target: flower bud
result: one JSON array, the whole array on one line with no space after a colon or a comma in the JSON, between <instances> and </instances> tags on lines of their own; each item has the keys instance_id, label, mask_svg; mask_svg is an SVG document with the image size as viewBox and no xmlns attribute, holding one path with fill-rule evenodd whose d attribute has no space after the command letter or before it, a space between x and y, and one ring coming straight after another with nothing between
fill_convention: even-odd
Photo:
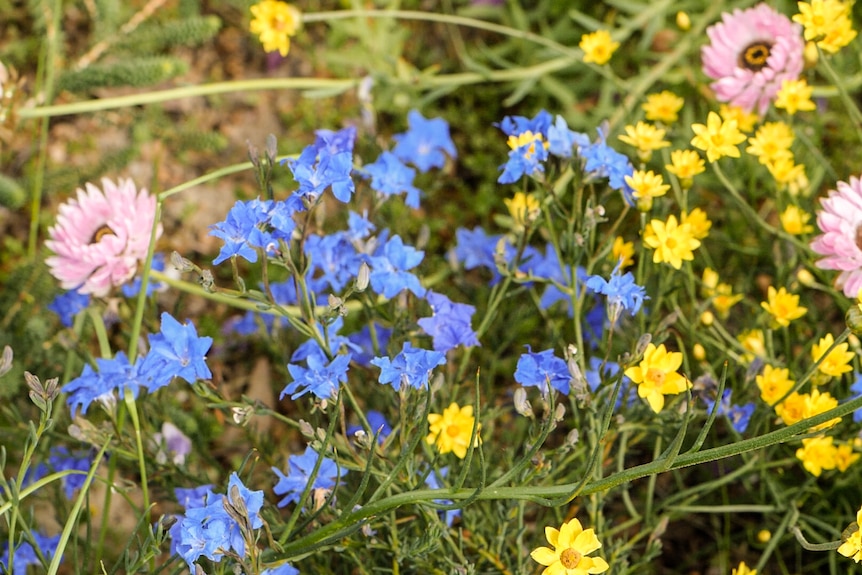
<instances>
[{"instance_id":1,"label":"flower bud","mask_svg":"<svg viewBox=\"0 0 862 575\"><path fill-rule=\"evenodd\" d=\"M691 22L690 18L686 12L682 11L678 11L676 15L676 24L679 29L683 31L688 31L691 27Z\"/></svg>"},{"instance_id":2,"label":"flower bud","mask_svg":"<svg viewBox=\"0 0 862 575\"><path fill-rule=\"evenodd\" d=\"M858 305L853 305L847 310L845 317L845 321L848 328L851 329L854 334L862 334L862 312Z\"/></svg>"},{"instance_id":3,"label":"flower bud","mask_svg":"<svg viewBox=\"0 0 862 575\"><path fill-rule=\"evenodd\" d=\"M700 322L705 326L710 327L714 322L715 318L713 313L709 311L704 311L700 317Z\"/></svg>"},{"instance_id":4,"label":"flower bud","mask_svg":"<svg viewBox=\"0 0 862 575\"><path fill-rule=\"evenodd\" d=\"M705 349L702 345L698 343L693 346L693 355L696 360L700 361L704 361L706 357L706 353Z\"/></svg>"},{"instance_id":5,"label":"flower bud","mask_svg":"<svg viewBox=\"0 0 862 575\"><path fill-rule=\"evenodd\" d=\"M817 283L816 279L811 272L804 268L800 268L795 276L801 285L808 287L814 286Z\"/></svg>"},{"instance_id":6,"label":"flower bud","mask_svg":"<svg viewBox=\"0 0 862 575\"><path fill-rule=\"evenodd\" d=\"M513 399L516 412L523 416L530 418L534 418L534 413L531 405L527 398L527 391L522 387L520 387L515 390Z\"/></svg>"},{"instance_id":7,"label":"flower bud","mask_svg":"<svg viewBox=\"0 0 862 575\"><path fill-rule=\"evenodd\" d=\"M761 544L765 544L769 542L772 536L771 532L765 529L761 529L757 534L757 539Z\"/></svg>"},{"instance_id":8,"label":"flower bud","mask_svg":"<svg viewBox=\"0 0 862 575\"><path fill-rule=\"evenodd\" d=\"M370 279L370 268L366 262L362 262L360 265L355 282L355 286L354 288L356 292L362 292L368 287Z\"/></svg>"}]
</instances>

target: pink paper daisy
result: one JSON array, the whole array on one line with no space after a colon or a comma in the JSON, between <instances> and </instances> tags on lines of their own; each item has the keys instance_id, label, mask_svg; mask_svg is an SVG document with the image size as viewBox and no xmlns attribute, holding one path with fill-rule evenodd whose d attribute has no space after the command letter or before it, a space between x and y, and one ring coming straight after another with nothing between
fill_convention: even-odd
<instances>
[{"instance_id":1,"label":"pink paper daisy","mask_svg":"<svg viewBox=\"0 0 862 575\"><path fill-rule=\"evenodd\" d=\"M783 80L796 80L802 71L804 44L801 27L766 4L762 3L754 7L723 14L721 22L709 27L706 31L711 43L702 48L702 60L705 74L716 81L710 84L720 102L728 102L749 112L756 108L760 115L764 114L780 89Z\"/></svg>"},{"instance_id":2,"label":"pink paper daisy","mask_svg":"<svg viewBox=\"0 0 862 575\"><path fill-rule=\"evenodd\" d=\"M106 178L102 180L103 190L88 182L85 189L77 189L77 197L60 206L56 224L48 230L50 238L45 245L56 254L45 259L46 263L63 288L100 296L107 295L111 287L122 285L134 276L138 265L146 256L156 209L156 198L143 189L139 193L130 179L120 179L118 185ZM160 223L157 230L157 237L161 235L162 228Z\"/></svg>"},{"instance_id":3,"label":"pink paper daisy","mask_svg":"<svg viewBox=\"0 0 862 575\"><path fill-rule=\"evenodd\" d=\"M817 213L817 225L823 233L812 240L811 247L814 252L825 257L816 262L817 268L833 270L838 270L842 272L835 281L836 287L843 290L846 296L855 298L862 287L862 183L857 177L851 177L849 183L838 182L836 190L831 190L827 198L820 199L823 209Z\"/></svg>"}]
</instances>

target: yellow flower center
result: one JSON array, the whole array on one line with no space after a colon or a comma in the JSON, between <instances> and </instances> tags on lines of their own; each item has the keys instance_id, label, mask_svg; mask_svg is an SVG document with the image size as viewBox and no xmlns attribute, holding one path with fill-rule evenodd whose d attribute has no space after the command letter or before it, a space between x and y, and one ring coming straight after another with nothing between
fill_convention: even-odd
<instances>
[{"instance_id":1,"label":"yellow flower center","mask_svg":"<svg viewBox=\"0 0 862 575\"><path fill-rule=\"evenodd\" d=\"M663 386L666 376L665 372L662 370L654 367L650 367L647 372L646 377L647 380L652 382L658 387Z\"/></svg>"},{"instance_id":2,"label":"yellow flower center","mask_svg":"<svg viewBox=\"0 0 862 575\"><path fill-rule=\"evenodd\" d=\"M739 62L739 66L756 72L767 66L767 60L770 54L771 44L761 41L757 41L746 47L740 55Z\"/></svg>"},{"instance_id":3,"label":"yellow flower center","mask_svg":"<svg viewBox=\"0 0 862 575\"><path fill-rule=\"evenodd\" d=\"M567 569L572 569L576 568L579 564L582 558L582 554L576 550L572 548L568 548L563 551L560 556L560 561L563 566Z\"/></svg>"},{"instance_id":4,"label":"yellow flower center","mask_svg":"<svg viewBox=\"0 0 862 575\"><path fill-rule=\"evenodd\" d=\"M456 425L449 425L446 429L446 433L449 437L453 438L457 438L460 434L461 433L460 428Z\"/></svg>"},{"instance_id":5,"label":"yellow flower center","mask_svg":"<svg viewBox=\"0 0 862 575\"><path fill-rule=\"evenodd\" d=\"M100 242L102 238L108 235L116 235L114 231L106 224L101 225L94 233L90 244L96 244Z\"/></svg>"}]
</instances>

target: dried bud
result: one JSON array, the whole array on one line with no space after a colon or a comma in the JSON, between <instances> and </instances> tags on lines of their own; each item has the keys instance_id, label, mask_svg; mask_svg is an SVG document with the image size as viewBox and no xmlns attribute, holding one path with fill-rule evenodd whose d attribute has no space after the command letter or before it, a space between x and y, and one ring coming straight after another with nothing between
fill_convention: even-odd
<instances>
[{"instance_id":1,"label":"dried bud","mask_svg":"<svg viewBox=\"0 0 862 575\"><path fill-rule=\"evenodd\" d=\"M522 387L518 387L514 393L514 405L516 412L523 416L530 418L534 418L534 413L531 405L527 398L527 391Z\"/></svg>"},{"instance_id":2,"label":"dried bud","mask_svg":"<svg viewBox=\"0 0 862 575\"><path fill-rule=\"evenodd\" d=\"M201 275L199 281L202 288L209 293L213 293L215 290L215 281L212 273L209 269L205 269L201 271Z\"/></svg>"},{"instance_id":3,"label":"dried bud","mask_svg":"<svg viewBox=\"0 0 862 575\"><path fill-rule=\"evenodd\" d=\"M312 425L304 420L299 420L299 429L301 433L304 437L309 438L309 439L314 438L315 433Z\"/></svg>"},{"instance_id":4,"label":"dried bud","mask_svg":"<svg viewBox=\"0 0 862 575\"><path fill-rule=\"evenodd\" d=\"M355 282L354 288L356 292L362 292L368 287L370 279L370 268L367 263L363 261L360 265Z\"/></svg>"},{"instance_id":5,"label":"dried bud","mask_svg":"<svg viewBox=\"0 0 862 575\"><path fill-rule=\"evenodd\" d=\"M10 371L12 367L13 357L13 350L9 345L5 345L3 350L2 357L0 357L0 377L1 377Z\"/></svg>"},{"instance_id":6,"label":"dried bud","mask_svg":"<svg viewBox=\"0 0 862 575\"><path fill-rule=\"evenodd\" d=\"M232 418L235 423L240 426L245 427L248 423L251 418L254 409L250 406L245 406L243 407L233 407L231 411L232 411Z\"/></svg>"},{"instance_id":7,"label":"dried bud","mask_svg":"<svg viewBox=\"0 0 862 575\"><path fill-rule=\"evenodd\" d=\"M170 260L173 267L181 272L190 272L195 270L196 266L189 260L185 258L177 251L172 251Z\"/></svg>"},{"instance_id":8,"label":"dried bud","mask_svg":"<svg viewBox=\"0 0 862 575\"><path fill-rule=\"evenodd\" d=\"M274 164L277 156L277 143L276 136L270 133L266 138L266 154L270 164Z\"/></svg>"},{"instance_id":9,"label":"dried bud","mask_svg":"<svg viewBox=\"0 0 862 575\"><path fill-rule=\"evenodd\" d=\"M638 340L635 353L638 358L642 356L647 348L651 341L651 334L647 333L641 336Z\"/></svg>"},{"instance_id":10,"label":"dried bud","mask_svg":"<svg viewBox=\"0 0 862 575\"><path fill-rule=\"evenodd\" d=\"M574 447L579 441L579 433L578 429L573 429L567 434L565 442L568 446Z\"/></svg>"},{"instance_id":11,"label":"dried bud","mask_svg":"<svg viewBox=\"0 0 862 575\"><path fill-rule=\"evenodd\" d=\"M557 423L562 422L565 417L566 412L566 408L564 404L558 403L555 408L554 421Z\"/></svg>"}]
</instances>

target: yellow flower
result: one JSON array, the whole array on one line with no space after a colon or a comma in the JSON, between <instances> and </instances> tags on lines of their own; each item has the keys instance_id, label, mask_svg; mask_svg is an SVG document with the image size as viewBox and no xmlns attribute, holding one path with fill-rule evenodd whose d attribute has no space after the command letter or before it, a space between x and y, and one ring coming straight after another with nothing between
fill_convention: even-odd
<instances>
[{"instance_id":1,"label":"yellow flower","mask_svg":"<svg viewBox=\"0 0 862 575\"><path fill-rule=\"evenodd\" d=\"M836 468L843 473L854 463L860 458L860 454L853 452L853 448L848 444L842 444L837 447L835 456Z\"/></svg>"},{"instance_id":2,"label":"yellow flower","mask_svg":"<svg viewBox=\"0 0 862 575\"><path fill-rule=\"evenodd\" d=\"M855 356L854 352L848 350L848 344L844 342L833 349L823 360L819 367L820 372L833 377L837 377L852 370L850 363ZM813 361L817 362L835 342L832 334L828 334L820 339L819 343L814 345L811 352Z\"/></svg>"},{"instance_id":3,"label":"yellow flower","mask_svg":"<svg viewBox=\"0 0 862 575\"><path fill-rule=\"evenodd\" d=\"M754 112L749 112L737 106L731 106L726 104L722 104L719 109L719 114L725 121L736 120L739 130L746 133L751 132L758 121L760 117Z\"/></svg>"},{"instance_id":4,"label":"yellow flower","mask_svg":"<svg viewBox=\"0 0 862 575\"><path fill-rule=\"evenodd\" d=\"M668 171L679 178L681 186L686 189L690 188L693 182L693 177L705 171L705 163L698 153L692 150L675 150L671 152L671 164L664 166Z\"/></svg>"},{"instance_id":5,"label":"yellow flower","mask_svg":"<svg viewBox=\"0 0 862 575\"><path fill-rule=\"evenodd\" d=\"M537 562L545 566L542 575L576 575L599 574L608 570L609 566L605 560L599 557L588 557L589 554L599 549L601 545L593 529L584 530L578 519L572 519L561 526L560 530L546 526L545 533L548 542L553 548L539 547L531 552L531 557Z\"/></svg>"},{"instance_id":6,"label":"yellow flower","mask_svg":"<svg viewBox=\"0 0 862 575\"><path fill-rule=\"evenodd\" d=\"M545 142L541 133L534 133L528 130L518 134L509 136L507 142L508 146L513 150L524 147L529 144L528 150L524 153L524 157L530 159L535 153L535 147L537 143L548 149L549 143Z\"/></svg>"},{"instance_id":7,"label":"yellow flower","mask_svg":"<svg viewBox=\"0 0 862 575\"><path fill-rule=\"evenodd\" d=\"M774 323L784 327L789 326L790 322L803 316L807 312L807 308L799 306L799 296L787 292L786 288L782 287L778 291L772 286L768 287L767 302L761 302L761 307L767 311L772 316Z\"/></svg>"},{"instance_id":8,"label":"yellow flower","mask_svg":"<svg viewBox=\"0 0 862 575\"><path fill-rule=\"evenodd\" d=\"M438 451L442 454L453 452L458 457L462 459L466 456L473 430L475 420L472 406L459 407L454 401L442 414L428 414L429 433L425 441L430 445L436 445ZM480 440L478 432L481 428L479 424L474 447L479 445Z\"/></svg>"},{"instance_id":9,"label":"yellow flower","mask_svg":"<svg viewBox=\"0 0 862 575\"><path fill-rule=\"evenodd\" d=\"M799 14L793 16L793 20L801 24L804 28L804 39L809 40L817 40L817 45L822 49L831 53L835 53L855 38L856 33L852 28L852 23L849 16L851 4L842 2L838 0L813 0L809 2L798 2Z\"/></svg>"},{"instance_id":10,"label":"yellow flower","mask_svg":"<svg viewBox=\"0 0 862 575\"><path fill-rule=\"evenodd\" d=\"M694 208L690 213L682 212L681 217L681 224L687 224L690 226L693 237L699 240L706 238L712 225L705 212L699 208Z\"/></svg>"},{"instance_id":11,"label":"yellow flower","mask_svg":"<svg viewBox=\"0 0 862 575\"><path fill-rule=\"evenodd\" d=\"M752 329L741 333L737 338L746 352L744 359L749 362L753 360L755 356L760 357L765 357L766 353L765 346L765 338L762 330L756 329Z\"/></svg>"},{"instance_id":12,"label":"yellow flower","mask_svg":"<svg viewBox=\"0 0 862 575\"><path fill-rule=\"evenodd\" d=\"M716 288L716 293L712 300L712 304L713 306L722 318L726 318L728 315L731 308L737 303L743 299L743 294L738 294L734 295L732 292L732 286L725 283L720 283ZM765 354L757 354L761 355Z\"/></svg>"},{"instance_id":13,"label":"yellow flower","mask_svg":"<svg viewBox=\"0 0 862 575\"><path fill-rule=\"evenodd\" d=\"M845 530L845 533L855 526L855 530L845 539L842 535L843 542L837 550L840 554L846 557L851 558L857 563L862 561L862 531L859 530L862 525L862 507L857 513L855 525L852 525Z\"/></svg>"},{"instance_id":14,"label":"yellow flower","mask_svg":"<svg viewBox=\"0 0 862 575\"><path fill-rule=\"evenodd\" d=\"M639 159L643 162L649 162L653 151L669 146L671 144L664 139L666 131L644 122L639 122L634 126L628 125L624 128L626 133L617 137L622 141L634 147L638 150Z\"/></svg>"},{"instance_id":15,"label":"yellow flower","mask_svg":"<svg viewBox=\"0 0 862 575\"><path fill-rule=\"evenodd\" d=\"M761 164L766 164L771 161L786 158L794 158L790 149L795 137L790 126L782 122L769 122L762 125L753 136L748 140L750 145L746 148L746 152L757 157Z\"/></svg>"},{"instance_id":16,"label":"yellow flower","mask_svg":"<svg viewBox=\"0 0 862 575\"><path fill-rule=\"evenodd\" d=\"M290 46L290 37L296 34L301 24L301 14L299 10L290 4L274 0L264 0L250 7L253 18L250 23L250 32L258 35L265 51L270 52L278 51L283 57L288 54Z\"/></svg>"},{"instance_id":17,"label":"yellow flower","mask_svg":"<svg viewBox=\"0 0 862 575\"><path fill-rule=\"evenodd\" d=\"M694 260L693 251L699 247L701 242L695 238L689 224L679 224L675 216L670 214L666 223L654 218L646 227L643 237L644 244L655 250L653 257L654 264L665 262L677 269L681 269L683 259L689 261Z\"/></svg>"},{"instance_id":18,"label":"yellow flower","mask_svg":"<svg viewBox=\"0 0 862 575\"><path fill-rule=\"evenodd\" d=\"M788 233L792 235L799 235L813 232L813 226L808 224L811 214L794 205L789 205L779 217L783 229Z\"/></svg>"},{"instance_id":19,"label":"yellow flower","mask_svg":"<svg viewBox=\"0 0 862 575\"><path fill-rule=\"evenodd\" d=\"M706 124L693 124L691 127L696 136L690 141L694 147L706 151L708 161L713 162L725 156L737 158L741 156L737 146L747 138L739 131L736 119L723 121L719 115L714 112L710 112Z\"/></svg>"},{"instance_id":20,"label":"yellow flower","mask_svg":"<svg viewBox=\"0 0 862 575\"><path fill-rule=\"evenodd\" d=\"M646 102L642 105L646 118L651 121L658 121L670 124L677 121L678 117L678 113L684 104L684 99L667 90L657 93L646 95Z\"/></svg>"},{"instance_id":21,"label":"yellow flower","mask_svg":"<svg viewBox=\"0 0 862 575\"><path fill-rule=\"evenodd\" d=\"M837 407L838 403L836 399L827 392L821 392L816 388L805 398L803 414L803 420L825 412ZM840 422L841 418L834 418L823 423L812 427L812 429L817 431L829 428Z\"/></svg>"},{"instance_id":22,"label":"yellow flower","mask_svg":"<svg viewBox=\"0 0 862 575\"><path fill-rule=\"evenodd\" d=\"M634 246L633 242L626 242L621 236L617 236L615 239L611 250L610 257L614 263L622 261L621 266L621 270L633 264Z\"/></svg>"},{"instance_id":23,"label":"yellow flower","mask_svg":"<svg viewBox=\"0 0 862 575\"><path fill-rule=\"evenodd\" d=\"M526 224L534 222L540 213L540 206L539 202L534 195L521 192L515 192L513 199L504 199L504 202L507 207L516 227L523 228Z\"/></svg>"},{"instance_id":24,"label":"yellow flower","mask_svg":"<svg viewBox=\"0 0 862 575\"><path fill-rule=\"evenodd\" d=\"M619 47L619 43L612 40L609 32L605 30L599 30L595 32L583 35L579 43L579 47L584 51L584 62L593 62L598 65L602 65L608 62L615 50Z\"/></svg>"},{"instance_id":25,"label":"yellow flower","mask_svg":"<svg viewBox=\"0 0 862 575\"><path fill-rule=\"evenodd\" d=\"M633 196L637 201L638 209L642 211L649 211L652 206L653 198L659 197L665 195L670 186L663 183L662 176L651 171L635 170L631 176L625 176L625 181L633 191Z\"/></svg>"},{"instance_id":26,"label":"yellow flower","mask_svg":"<svg viewBox=\"0 0 862 575\"><path fill-rule=\"evenodd\" d=\"M793 115L798 111L811 111L816 109L816 106L811 99L812 89L807 83L805 79L793 80L787 80L783 80L775 102L775 107L786 109L789 115Z\"/></svg>"},{"instance_id":27,"label":"yellow flower","mask_svg":"<svg viewBox=\"0 0 862 575\"><path fill-rule=\"evenodd\" d=\"M796 451L796 457L802 461L804 468L816 477L820 476L823 470L830 470L836 468L835 455L837 450L833 443L833 437L816 437L802 440L803 447Z\"/></svg>"},{"instance_id":28,"label":"yellow flower","mask_svg":"<svg viewBox=\"0 0 862 575\"><path fill-rule=\"evenodd\" d=\"M638 385L638 395L646 400L655 413L660 412L664 405L664 395L680 393L691 387L691 383L683 376L677 372L682 363L682 352L668 352L663 344L657 347L650 342L645 350L643 358L638 366L628 368L624 374Z\"/></svg>"},{"instance_id":29,"label":"yellow flower","mask_svg":"<svg viewBox=\"0 0 862 575\"><path fill-rule=\"evenodd\" d=\"M714 295L719 282L720 277L717 271L709 267L704 269L702 276L702 285L701 292L704 297L711 297Z\"/></svg>"},{"instance_id":30,"label":"yellow flower","mask_svg":"<svg viewBox=\"0 0 862 575\"><path fill-rule=\"evenodd\" d=\"M784 157L766 162L766 166L778 185L779 189L784 189L786 186L791 195L797 195L799 191L807 188L808 182L804 165L795 163L794 159L792 156L788 157Z\"/></svg>"},{"instance_id":31,"label":"yellow flower","mask_svg":"<svg viewBox=\"0 0 862 575\"><path fill-rule=\"evenodd\" d=\"M775 368L770 365L766 365L763 370L762 374L756 376L756 383L761 393L761 399L766 403L771 405L783 397L796 384L793 380L789 378L789 369L783 368Z\"/></svg>"},{"instance_id":32,"label":"yellow flower","mask_svg":"<svg viewBox=\"0 0 862 575\"><path fill-rule=\"evenodd\" d=\"M749 568L743 560L737 568L732 569L731 575L757 575L757 570Z\"/></svg>"},{"instance_id":33,"label":"yellow flower","mask_svg":"<svg viewBox=\"0 0 862 575\"><path fill-rule=\"evenodd\" d=\"M775 406L775 410L778 415L786 425L792 425L804 419L805 415L806 405L810 397L806 394L800 394L797 392L793 392L782 402Z\"/></svg>"}]
</instances>

